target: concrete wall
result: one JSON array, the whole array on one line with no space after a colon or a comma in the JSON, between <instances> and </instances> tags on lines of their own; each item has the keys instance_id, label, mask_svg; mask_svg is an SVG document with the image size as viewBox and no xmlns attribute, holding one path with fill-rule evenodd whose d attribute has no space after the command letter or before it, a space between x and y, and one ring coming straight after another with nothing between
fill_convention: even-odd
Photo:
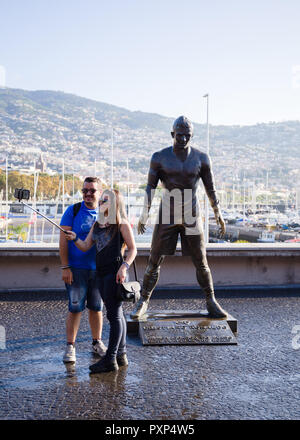
<instances>
[{"instance_id":1,"label":"concrete wall","mask_svg":"<svg viewBox=\"0 0 300 440\"><path fill-rule=\"evenodd\" d=\"M300 244L285 244L208 244L207 249L207 254L215 285L221 286L295 285L300 283ZM0 291L15 289L65 288L61 278L61 273L58 248L57 244L42 247L38 244L14 245L0 244ZM161 274L158 286L163 287L197 286L195 270L190 257L182 257L180 251L177 251L175 256L166 257L161 270ZM137 265L139 278L142 278L149 254L149 248L143 247L138 249Z\"/></svg>"}]
</instances>

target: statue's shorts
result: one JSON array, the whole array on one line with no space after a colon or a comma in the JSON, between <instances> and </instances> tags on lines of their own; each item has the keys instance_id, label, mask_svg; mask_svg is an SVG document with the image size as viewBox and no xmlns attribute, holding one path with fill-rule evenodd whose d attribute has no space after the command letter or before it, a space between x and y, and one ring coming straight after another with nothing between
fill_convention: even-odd
<instances>
[{"instance_id":1,"label":"statue's shorts","mask_svg":"<svg viewBox=\"0 0 300 440\"><path fill-rule=\"evenodd\" d=\"M188 226L184 224L163 224L159 223L155 225L152 237L151 252L152 255L174 255L178 240L178 236L180 236L182 255L190 255L204 258L206 261L205 241L201 224L200 223L195 226Z\"/></svg>"}]
</instances>

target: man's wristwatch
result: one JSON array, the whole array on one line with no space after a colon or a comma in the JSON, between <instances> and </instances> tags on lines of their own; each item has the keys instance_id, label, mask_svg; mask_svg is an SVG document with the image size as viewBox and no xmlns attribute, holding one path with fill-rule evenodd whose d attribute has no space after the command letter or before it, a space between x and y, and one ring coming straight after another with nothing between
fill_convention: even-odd
<instances>
[{"instance_id":1,"label":"man's wristwatch","mask_svg":"<svg viewBox=\"0 0 300 440\"><path fill-rule=\"evenodd\" d=\"M75 239L71 240L74 242L76 242L79 238L77 234L76 235Z\"/></svg>"}]
</instances>

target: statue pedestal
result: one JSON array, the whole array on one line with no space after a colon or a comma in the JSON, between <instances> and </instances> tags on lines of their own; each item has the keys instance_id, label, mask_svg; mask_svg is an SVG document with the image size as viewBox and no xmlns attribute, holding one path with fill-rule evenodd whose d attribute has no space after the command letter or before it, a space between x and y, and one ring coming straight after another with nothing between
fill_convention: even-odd
<instances>
[{"instance_id":1,"label":"statue pedestal","mask_svg":"<svg viewBox=\"0 0 300 440\"><path fill-rule=\"evenodd\" d=\"M212 345L237 344L236 336L237 332L237 320L229 314L227 318L211 318L206 310L198 312L183 310L185 311L163 310L161 311L149 311L139 319L132 319L130 315L126 315L128 334L134 334L140 336L143 345Z\"/></svg>"}]
</instances>

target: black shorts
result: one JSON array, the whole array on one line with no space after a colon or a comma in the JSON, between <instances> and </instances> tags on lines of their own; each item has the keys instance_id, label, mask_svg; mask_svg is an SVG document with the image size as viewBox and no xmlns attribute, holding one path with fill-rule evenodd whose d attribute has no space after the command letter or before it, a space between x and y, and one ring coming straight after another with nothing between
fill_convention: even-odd
<instances>
[{"instance_id":1,"label":"black shorts","mask_svg":"<svg viewBox=\"0 0 300 440\"><path fill-rule=\"evenodd\" d=\"M205 242L201 223L196 226L190 227L183 224L179 225L177 224L163 224L159 223L155 225L152 237L151 249L151 253L157 255L173 255L175 254L179 234L181 241L181 249L182 255L194 255L193 249L196 248L205 254Z\"/></svg>"}]
</instances>

